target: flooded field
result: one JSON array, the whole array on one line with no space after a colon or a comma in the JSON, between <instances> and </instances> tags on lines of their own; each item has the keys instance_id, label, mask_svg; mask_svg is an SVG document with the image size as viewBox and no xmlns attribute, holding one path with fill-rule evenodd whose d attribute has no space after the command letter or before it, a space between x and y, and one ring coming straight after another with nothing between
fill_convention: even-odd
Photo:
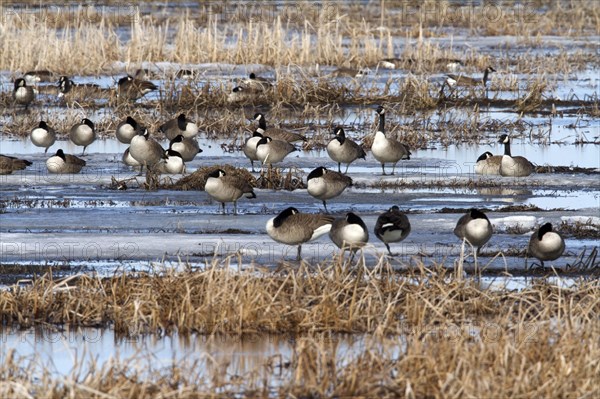
<instances>
[{"instance_id":1,"label":"flooded field","mask_svg":"<svg viewBox=\"0 0 600 399\"><path fill-rule=\"evenodd\" d=\"M236 4L174 2L121 7L110 3L87 7L17 3L0 7L5 24L0 39L0 153L32 162L26 169L0 175L0 341L0 379L19 383L0 383L0 396L192 397L197 393L233 397L443 397L468 396L534 397L597 394L598 325L600 209L600 33L595 2L545 2L515 6L460 2L442 9L434 1L426 14L410 2L261 3L263 8ZM202 152L186 163L186 176L198 176L214 165L229 165L249 171L257 198L238 200L236 216L229 202L221 215L220 204L202 189L180 190L182 174L143 174L121 161L128 146L114 136L119 122L132 115L165 150L170 144L158 127L182 112L199 126L197 140ZM302 245L303 261L296 261L296 247L276 242L267 235L266 223L290 205L304 213L325 213L323 203L307 193L307 176L318 166L338 170L325 149L338 125L366 150L366 158L354 161L347 170L353 185L327 203L327 213L339 217L353 211L364 220L370 240L355 256L343 255L327 235ZM304 135L306 139L269 174L243 155L244 142L258 126L252 117L259 112L267 116L268 124ZM476 160L486 151L502 156L501 134L511 135L511 152L532 162L535 171L526 178L476 174ZM386 134L408 145L412 155L398 163L395 175L385 175L371 151L378 126L377 106L384 105ZM458 219L473 207L485 211L494 233L477 255L453 233ZM408 216L412 230L403 242L391 244L392 257L373 231L379 216L395 204ZM526 250L533 232L549 221L564 238L566 250L558 259L541 263ZM25 107L13 99L14 81L29 71L48 71L51 80L27 82L36 88L35 99ZM78 174L49 174L45 161L59 150L82 157L86 164ZM125 101L116 82L138 72L157 88L133 101ZM84 117L94 122L98 138L84 150L69 140L69 129ZM57 130L57 140L45 153L28 136L41 119ZM250 88L249 73L268 79L267 89L250 96L234 96L234 87ZM58 80L64 74L77 88L60 95ZM517 371L502 388L496 378L507 367ZM450 73L455 81L476 76L474 86L451 87ZM487 66L494 67L487 83L479 84Z\"/></svg>"}]
</instances>

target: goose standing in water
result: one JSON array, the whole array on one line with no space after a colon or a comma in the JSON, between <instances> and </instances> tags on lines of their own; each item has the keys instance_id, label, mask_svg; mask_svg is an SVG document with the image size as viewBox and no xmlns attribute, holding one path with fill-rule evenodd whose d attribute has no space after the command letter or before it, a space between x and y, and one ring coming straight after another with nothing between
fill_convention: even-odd
<instances>
[{"instance_id":1,"label":"goose standing in water","mask_svg":"<svg viewBox=\"0 0 600 399\"><path fill-rule=\"evenodd\" d=\"M385 109L380 105L375 112L379 115L379 126L374 139L371 149L373 156L381 163L383 175L386 175L385 170L385 163L392 163L393 167L391 175L394 175L397 162L402 159L410 159L411 153L406 145L396 140L386 137L385 132Z\"/></svg>"},{"instance_id":2,"label":"goose standing in water","mask_svg":"<svg viewBox=\"0 0 600 399\"><path fill-rule=\"evenodd\" d=\"M13 93L13 98L17 104L24 105L27 111L28 107L33 101L35 97L35 92L33 87L27 85L26 80L22 78L15 79Z\"/></svg>"},{"instance_id":3,"label":"goose standing in water","mask_svg":"<svg viewBox=\"0 0 600 399\"><path fill-rule=\"evenodd\" d=\"M329 232L329 235L332 241L342 250L348 249L354 254L357 250L363 247L368 242L369 236L367 227L363 220L357 215L355 213L349 212L345 216L335 219Z\"/></svg>"},{"instance_id":4,"label":"goose standing in water","mask_svg":"<svg viewBox=\"0 0 600 399\"><path fill-rule=\"evenodd\" d=\"M401 242L410 234L411 226L408 217L404 213L400 211L399 207L394 205L390 209L379 216L376 222L374 230L375 235L384 243L390 256L394 256L390 248L389 243Z\"/></svg>"},{"instance_id":5,"label":"goose standing in water","mask_svg":"<svg viewBox=\"0 0 600 399\"><path fill-rule=\"evenodd\" d=\"M487 216L481 211L473 208L459 219L454 230L455 235L462 240L466 240L469 244L476 248L476 255L479 255L480 248L488 242L492 235L493 231L492 226Z\"/></svg>"},{"instance_id":6,"label":"goose standing in water","mask_svg":"<svg viewBox=\"0 0 600 399\"><path fill-rule=\"evenodd\" d=\"M142 128L136 120L132 116L127 116L127 118L119 123L116 129L115 134L119 142L126 144L130 144L132 139L137 135Z\"/></svg>"},{"instance_id":7,"label":"goose standing in water","mask_svg":"<svg viewBox=\"0 0 600 399\"><path fill-rule=\"evenodd\" d=\"M157 141L150 137L147 127L144 129L139 131L137 135L132 140L129 149L130 155L141 165L140 170L140 174L141 176L144 166L148 169L148 168L153 166L162 160L165 152L161 145Z\"/></svg>"},{"instance_id":8,"label":"goose standing in water","mask_svg":"<svg viewBox=\"0 0 600 399\"><path fill-rule=\"evenodd\" d=\"M93 143L96 139L96 134L95 127L92 121L84 117L81 122L71 127L69 135L70 140L77 146L83 146L83 150L82 155L84 155L86 147Z\"/></svg>"},{"instance_id":9,"label":"goose standing in water","mask_svg":"<svg viewBox=\"0 0 600 399\"><path fill-rule=\"evenodd\" d=\"M326 148L329 156L332 160L338 163L338 172L341 172L341 163L346 163L345 175L348 171L348 168L351 163L357 159L366 159L366 153L362 147L352 140L346 137L343 128L337 127L334 131L335 136L328 144Z\"/></svg>"},{"instance_id":10,"label":"goose standing in water","mask_svg":"<svg viewBox=\"0 0 600 399\"><path fill-rule=\"evenodd\" d=\"M253 188L248 181L241 177L228 174L223 169L217 169L208 175L205 185L205 190L212 198L221 203L222 209L222 213L225 214L225 202L233 202L234 208L234 215L237 215L237 200L245 194L248 199L256 198Z\"/></svg>"},{"instance_id":11,"label":"goose standing in water","mask_svg":"<svg viewBox=\"0 0 600 399\"><path fill-rule=\"evenodd\" d=\"M298 245L297 260L301 260L301 244L314 240L330 231L335 218L331 215L300 213L295 207L289 207L267 222L266 227L267 233L274 241L289 245Z\"/></svg>"},{"instance_id":12,"label":"goose standing in water","mask_svg":"<svg viewBox=\"0 0 600 399\"><path fill-rule=\"evenodd\" d=\"M326 204L326 200L334 198L338 196L348 187L352 185L352 179L349 177L339 172L331 171L322 166L320 166L310 172L307 178L307 190L309 194L315 198L322 200L326 212L328 212Z\"/></svg>"},{"instance_id":13,"label":"goose standing in water","mask_svg":"<svg viewBox=\"0 0 600 399\"><path fill-rule=\"evenodd\" d=\"M510 136L504 134L499 137L499 143L503 143L505 148L504 154L502 157L500 168L500 175L506 177L526 177L533 173L534 169L533 164L524 157L520 156L512 156L510 146Z\"/></svg>"},{"instance_id":14,"label":"goose standing in water","mask_svg":"<svg viewBox=\"0 0 600 399\"><path fill-rule=\"evenodd\" d=\"M52 128L48 126L46 122L42 120L39 122L38 126L33 129L30 134L30 138L32 143L36 146L45 148L44 153L47 153L49 147L50 147L55 143L56 139L56 132Z\"/></svg>"},{"instance_id":15,"label":"goose standing in water","mask_svg":"<svg viewBox=\"0 0 600 399\"><path fill-rule=\"evenodd\" d=\"M255 172L254 165L254 161L258 161L260 160L257 156L256 151L258 142L263 138L263 135L257 131L255 131L252 136L246 139L244 144L243 151L245 155L251 162L252 172Z\"/></svg>"},{"instance_id":16,"label":"goose standing in water","mask_svg":"<svg viewBox=\"0 0 600 399\"><path fill-rule=\"evenodd\" d=\"M565 243L563 237L558 233L554 231L551 223L546 223L537 230L531 236L528 247L528 253L540 260L542 268L544 265L544 261L550 261L558 259L563 253L565 249Z\"/></svg>"}]
</instances>

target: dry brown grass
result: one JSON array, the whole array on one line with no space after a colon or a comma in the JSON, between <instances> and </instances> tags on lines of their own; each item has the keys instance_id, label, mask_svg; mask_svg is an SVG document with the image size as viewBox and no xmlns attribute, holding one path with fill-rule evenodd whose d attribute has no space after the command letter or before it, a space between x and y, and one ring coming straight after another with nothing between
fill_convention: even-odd
<instances>
[{"instance_id":1,"label":"dry brown grass","mask_svg":"<svg viewBox=\"0 0 600 399\"><path fill-rule=\"evenodd\" d=\"M52 69L61 74L85 74L114 73L112 62L125 61L132 70L142 62L169 61L179 63L224 62L236 64L299 65L330 65L360 67L373 66L382 58L399 56L416 61L410 64L416 73L438 70L432 60L443 58L461 58L477 70L482 70L490 62L489 57L472 53L456 54L450 49L431 44L428 38L448 36L448 27L458 28L470 35L518 35L522 43L532 47L541 41L541 35L554 35L571 37L598 34L600 30L600 16L594 0L571 2L531 2L516 8L511 4L469 3L461 7L429 0L422 4L409 1L376 1L368 7L358 7L350 3L336 2L315 5L309 2L296 2L277 8L268 4L255 5L230 3L221 6L216 3L201 4L197 9L163 13L159 6L120 5L112 11L71 5L42 8L40 12L15 11L9 6L3 16L3 28L0 32L0 69L23 72L32 69ZM119 29L126 29L131 39L119 40ZM398 39L419 39L399 48Z\"/></svg>"},{"instance_id":2,"label":"dry brown grass","mask_svg":"<svg viewBox=\"0 0 600 399\"><path fill-rule=\"evenodd\" d=\"M108 279L80 276L57 281L50 276L35 280L32 285L0 291L0 313L4 325L24 327L53 323L75 326L112 326L120 335L153 332L257 334L272 333L296 337L290 362L269 360L250 375L234 376L195 364L141 371L127 362L114 362L59 380L49 373L33 378L29 361L11 352L7 353L0 371L0 392L6 397L35 391L37 396L126 396L164 397L177 391L178 397L195 397L200 394L267 396L363 397L593 397L600 389L600 342L600 285L598 280L581 280L566 289L538 280L520 291L480 289L477 282L442 269L419 269L405 277L395 274L384 261L373 270L358 267L347 270L338 264L285 266L274 272L232 270L230 264L211 264L206 270L194 272L164 272L159 275L115 276ZM371 333L371 337L350 357L335 357L339 348L334 333Z\"/></svg>"}]
</instances>

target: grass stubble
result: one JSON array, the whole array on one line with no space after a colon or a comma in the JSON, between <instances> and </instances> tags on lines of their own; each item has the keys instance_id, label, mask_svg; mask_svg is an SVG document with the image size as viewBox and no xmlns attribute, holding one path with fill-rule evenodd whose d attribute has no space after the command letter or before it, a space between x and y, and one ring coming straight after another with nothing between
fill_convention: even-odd
<instances>
[{"instance_id":1,"label":"grass stubble","mask_svg":"<svg viewBox=\"0 0 600 399\"><path fill-rule=\"evenodd\" d=\"M253 268L243 270L235 265L242 260L234 257L210 262L200 271L159 270L155 273L121 274L109 278L81 275L58 279L48 274L25 286L14 285L0 292L0 312L4 328L26 328L49 325L112 328L119 337L134 337L140 334L202 334L215 337L221 334L239 337L281 336L294 338L291 359L268 359L256 370L244 376L223 373L220 365L206 369L197 364L176 364L139 371L134 360L114 359L102 366L76 371L60 379L47 370L33 375L35 359L18 356L13 350L6 353L0 371L0 396L77 397L197 397L205 395L233 396L238 395L281 397L592 397L600 391L600 341L600 285L598 279L580 279L567 289L536 278L523 290L481 289L477 279L464 278L459 267L455 271L435 266L426 269L422 264L408 274L398 275L384 258L372 270L362 266L360 260L352 266L338 257L318 265L282 263L276 271ZM338 334L369 334L362 347L345 358L336 357Z\"/></svg>"}]
</instances>

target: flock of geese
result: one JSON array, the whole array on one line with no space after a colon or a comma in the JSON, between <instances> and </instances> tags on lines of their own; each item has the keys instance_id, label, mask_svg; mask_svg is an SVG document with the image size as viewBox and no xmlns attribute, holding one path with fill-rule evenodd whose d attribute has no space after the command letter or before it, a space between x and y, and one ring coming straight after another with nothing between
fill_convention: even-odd
<instances>
[{"instance_id":1,"label":"flock of geese","mask_svg":"<svg viewBox=\"0 0 600 399\"><path fill-rule=\"evenodd\" d=\"M158 130L170 143L166 150L131 115L117 125L115 136L122 143L129 144L122 157L122 162L131 167L150 168L159 173L182 174L186 172L185 163L191 161L201 150L195 138L198 134L198 126L183 114L162 124ZM298 245L297 259L301 259L301 245L327 233L337 246L354 252L365 245L369 238L367 226L359 216L351 212L339 218L326 214L301 213L295 207L289 207L267 222L266 231L273 240L290 245ZM352 179L346 175L350 164L359 159L365 159L367 155L363 147L345 135L343 128L336 127L326 149L330 158L338 164L338 172L319 166L307 175L307 192L316 199L321 200L327 213L327 200L337 197L352 184ZM293 143L308 140L304 135L267 126L265 115L258 112L253 118L258 124L252 136L245 140L242 150L251 163L253 172L255 160L269 167L284 160L286 156L297 150ZM496 155L486 152L477 159L475 170L477 174L516 177L529 176L535 168L525 157L511 155L510 137L504 133L498 140L504 145L504 155ZM237 215L237 202L242 196L256 198L253 187L243 178L218 169L207 176L205 190L213 199L219 202L225 214L225 203L231 202ZM379 118L379 124L370 149L375 159L381 164L382 174L386 175L385 166L391 164L393 176L398 161L410 159L411 151L406 144L387 135L385 129L385 107L379 106L375 111ZM375 236L384 243L390 256L394 256L389 244L403 241L410 233L411 227L407 216L395 205L379 216L374 229ZM458 220L453 234L479 250L492 237L492 226L486 215L481 210L473 209ZM530 253L542 262L559 258L565 250L564 239L547 222L531 235L528 247ZM131 100L135 100L156 89L153 83L141 79L137 75L120 78L117 86L118 96ZM85 160L59 150L45 162L49 173L79 173L86 164ZM83 152L96 138L94 123L85 118L70 128L69 138L75 145L83 147ZM30 137L33 144L47 150L56 142L56 133L44 120L31 130ZM35 94L24 78L15 80L13 96L17 103L27 106L32 102ZM486 85L489 73L494 72L493 68L487 67L482 80L448 74L445 84L452 88L458 85ZM249 78L231 92L239 94L264 90L271 83L252 74ZM8 174L31 165L29 161L0 155L0 174ZM78 86L66 77L61 77L58 83L61 94L66 94ZM341 172L341 164L346 165L345 172Z\"/></svg>"}]
</instances>

